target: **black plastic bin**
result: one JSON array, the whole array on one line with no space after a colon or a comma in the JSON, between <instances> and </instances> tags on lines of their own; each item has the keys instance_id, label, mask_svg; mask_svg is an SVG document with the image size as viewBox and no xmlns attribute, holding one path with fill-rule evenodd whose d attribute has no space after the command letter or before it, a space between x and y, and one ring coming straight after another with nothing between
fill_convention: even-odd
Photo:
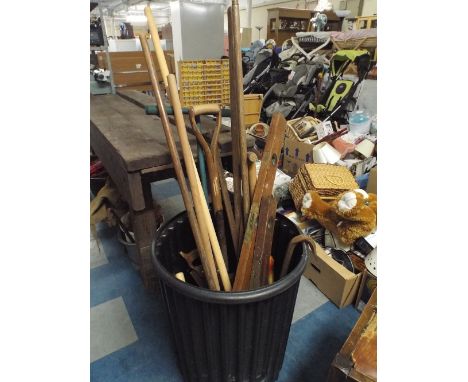
<instances>
[{"instance_id":1,"label":"black plastic bin","mask_svg":"<svg viewBox=\"0 0 468 382\"><path fill-rule=\"evenodd\" d=\"M178 272L190 270L178 252L191 250L196 247L186 214L184 211L172 219L156 234L152 250L152 257L171 324L175 342L180 369L186 381L208 381L213 382L236 381L273 381L277 379L282 365L292 319L300 278L306 265L307 257L304 246L296 246L287 275L269 286L246 292L216 292L177 280L173 275ZM284 216L277 214L271 255L275 258L275 280L278 279L286 249L290 239L299 234L297 227Z\"/></svg>"}]
</instances>

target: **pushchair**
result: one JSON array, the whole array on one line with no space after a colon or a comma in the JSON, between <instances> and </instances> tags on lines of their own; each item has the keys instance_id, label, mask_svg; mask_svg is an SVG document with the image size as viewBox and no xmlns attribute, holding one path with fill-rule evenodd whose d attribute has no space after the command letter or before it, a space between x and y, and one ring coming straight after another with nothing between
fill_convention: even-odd
<instances>
[{"instance_id":1,"label":"pushchair","mask_svg":"<svg viewBox=\"0 0 468 382\"><path fill-rule=\"evenodd\" d=\"M282 50L279 56L282 61L285 61L294 56L298 55L303 57L303 60L299 59L298 62L311 60L313 56L319 54L319 51L325 49L329 46L331 38L330 37L330 32L297 32L296 37L292 37L284 42L282 46Z\"/></svg>"},{"instance_id":2,"label":"pushchair","mask_svg":"<svg viewBox=\"0 0 468 382\"><path fill-rule=\"evenodd\" d=\"M317 104L309 103L309 110L305 115L311 114L315 117L322 120L329 119L342 123L347 123L348 113L355 109L357 102L355 95L357 89L372 67L371 56L367 50L339 50L333 56L330 62L329 83L325 91ZM358 79L355 81L348 79L343 79L343 75L345 71L351 63L355 63L357 67Z\"/></svg>"},{"instance_id":3,"label":"pushchair","mask_svg":"<svg viewBox=\"0 0 468 382\"><path fill-rule=\"evenodd\" d=\"M291 73L290 77L286 83L275 83L264 96L262 108L262 119L265 123L272 117L273 113L278 112L282 113L286 119L302 105L306 99L310 99L315 92L315 85L317 77L323 70L324 58L318 55L314 60L304 63L297 64Z\"/></svg>"},{"instance_id":4,"label":"pushchair","mask_svg":"<svg viewBox=\"0 0 468 382\"><path fill-rule=\"evenodd\" d=\"M274 40L268 40L265 46L261 49L260 49L256 55L253 67L244 77L243 82L244 90L244 94L256 93L257 94L264 94L270 81L269 72L272 67L276 66L279 60L278 54L274 51L275 44Z\"/></svg>"}]
</instances>

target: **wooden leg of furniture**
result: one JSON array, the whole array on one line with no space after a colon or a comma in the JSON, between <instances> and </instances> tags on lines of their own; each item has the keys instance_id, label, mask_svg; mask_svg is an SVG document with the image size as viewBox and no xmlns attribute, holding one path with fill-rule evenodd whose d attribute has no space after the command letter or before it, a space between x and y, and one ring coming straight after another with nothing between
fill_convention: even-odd
<instances>
[{"instance_id":1,"label":"wooden leg of furniture","mask_svg":"<svg viewBox=\"0 0 468 382\"><path fill-rule=\"evenodd\" d=\"M151 190L151 178L138 172L134 177L134 182L130 184L132 189L139 190L138 195L144 202L144 209L131 209L132 225L134 230L136 246L138 251L140 262L140 271L145 288L149 291L154 293L157 289L158 284L156 281L156 277L151 258L151 246L157 229L161 222L160 209L153 202Z\"/></svg>"},{"instance_id":2,"label":"wooden leg of furniture","mask_svg":"<svg viewBox=\"0 0 468 382\"><path fill-rule=\"evenodd\" d=\"M131 211L132 223L135 235L135 239L140 261L140 271L145 288L150 291L155 291L157 287L156 277L151 258L151 246L157 227L157 222L154 209L152 208L148 208L142 211Z\"/></svg>"},{"instance_id":3,"label":"wooden leg of furniture","mask_svg":"<svg viewBox=\"0 0 468 382\"><path fill-rule=\"evenodd\" d=\"M328 373L327 382L344 382L348 381L348 376L349 372L352 367L352 363L350 363L347 359L343 358L340 354L337 354L334 359Z\"/></svg>"}]
</instances>

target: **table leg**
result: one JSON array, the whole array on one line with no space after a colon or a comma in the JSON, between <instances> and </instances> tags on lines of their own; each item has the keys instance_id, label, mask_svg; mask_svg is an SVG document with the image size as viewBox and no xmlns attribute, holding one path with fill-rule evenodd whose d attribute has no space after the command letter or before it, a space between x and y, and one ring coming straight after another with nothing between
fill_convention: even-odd
<instances>
[{"instance_id":1,"label":"table leg","mask_svg":"<svg viewBox=\"0 0 468 382\"><path fill-rule=\"evenodd\" d=\"M140 266L140 271L145 288L150 291L155 291L157 287L156 277L151 258L151 245L154 238L157 227L157 222L154 208L148 208L142 211L131 211L132 225L134 230L137 249L139 254Z\"/></svg>"},{"instance_id":2,"label":"table leg","mask_svg":"<svg viewBox=\"0 0 468 382\"><path fill-rule=\"evenodd\" d=\"M154 293L157 289L157 285L156 276L151 258L151 245L160 222L158 218L159 210L155 208L151 193L151 181L139 173L133 173L129 178L129 189L135 191L130 193L131 196L139 197L142 203L133 208L131 203L130 211L135 238L135 242L138 253L140 265L140 271L145 288L149 291ZM142 204L144 208L138 208Z\"/></svg>"}]
</instances>

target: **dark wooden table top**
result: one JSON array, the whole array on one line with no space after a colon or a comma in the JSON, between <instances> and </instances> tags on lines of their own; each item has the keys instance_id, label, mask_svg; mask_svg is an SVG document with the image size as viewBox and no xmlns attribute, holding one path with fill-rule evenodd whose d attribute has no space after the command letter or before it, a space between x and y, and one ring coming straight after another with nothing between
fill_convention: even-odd
<instances>
[{"instance_id":1,"label":"dark wooden table top","mask_svg":"<svg viewBox=\"0 0 468 382\"><path fill-rule=\"evenodd\" d=\"M165 136L160 119L155 116L145 115L141 108L117 95L99 95L91 97L90 105L91 139L94 134L102 134L120 156L127 171L131 172L153 167L168 165L172 163ZM197 154L195 137L189 135L189 139L195 159ZM178 136L175 126L171 126L176 144L180 148ZM181 149L179 153L182 158Z\"/></svg>"},{"instance_id":2,"label":"dark wooden table top","mask_svg":"<svg viewBox=\"0 0 468 382\"><path fill-rule=\"evenodd\" d=\"M155 98L139 91L131 90L121 90L116 93L128 101L144 109L148 105L155 105ZM228 126L222 125L219 137L219 147L222 153L232 152L230 127ZM200 129L203 135L209 140L211 139L212 133L216 125L215 119L210 116L201 116L200 119L201 124ZM248 148L252 148L255 144L255 140L252 136L248 135L246 137ZM190 123L188 115L184 115L185 123L190 134ZM175 125L174 117L170 114L168 117L171 123Z\"/></svg>"},{"instance_id":3,"label":"dark wooden table top","mask_svg":"<svg viewBox=\"0 0 468 382\"><path fill-rule=\"evenodd\" d=\"M173 165L171 159L161 121L158 116L146 115L143 107L151 102L154 98L140 92L132 91L114 95L91 95L90 104L91 140L98 135L100 139L108 142L119 155L126 170L132 172L144 169L165 167ZM222 132L219 137L219 147L222 155L228 155L232 151L231 138L229 128L223 127ZM213 119L202 116L202 125L208 131L213 130L215 123ZM188 134L189 140L195 160L197 159L197 152L196 139L192 134ZM180 159L182 156L176 126L171 125L174 138L179 149ZM247 147L252 147L255 141L249 136L247 140ZM186 117L186 126L190 125Z\"/></svg>"}]
</instances>

